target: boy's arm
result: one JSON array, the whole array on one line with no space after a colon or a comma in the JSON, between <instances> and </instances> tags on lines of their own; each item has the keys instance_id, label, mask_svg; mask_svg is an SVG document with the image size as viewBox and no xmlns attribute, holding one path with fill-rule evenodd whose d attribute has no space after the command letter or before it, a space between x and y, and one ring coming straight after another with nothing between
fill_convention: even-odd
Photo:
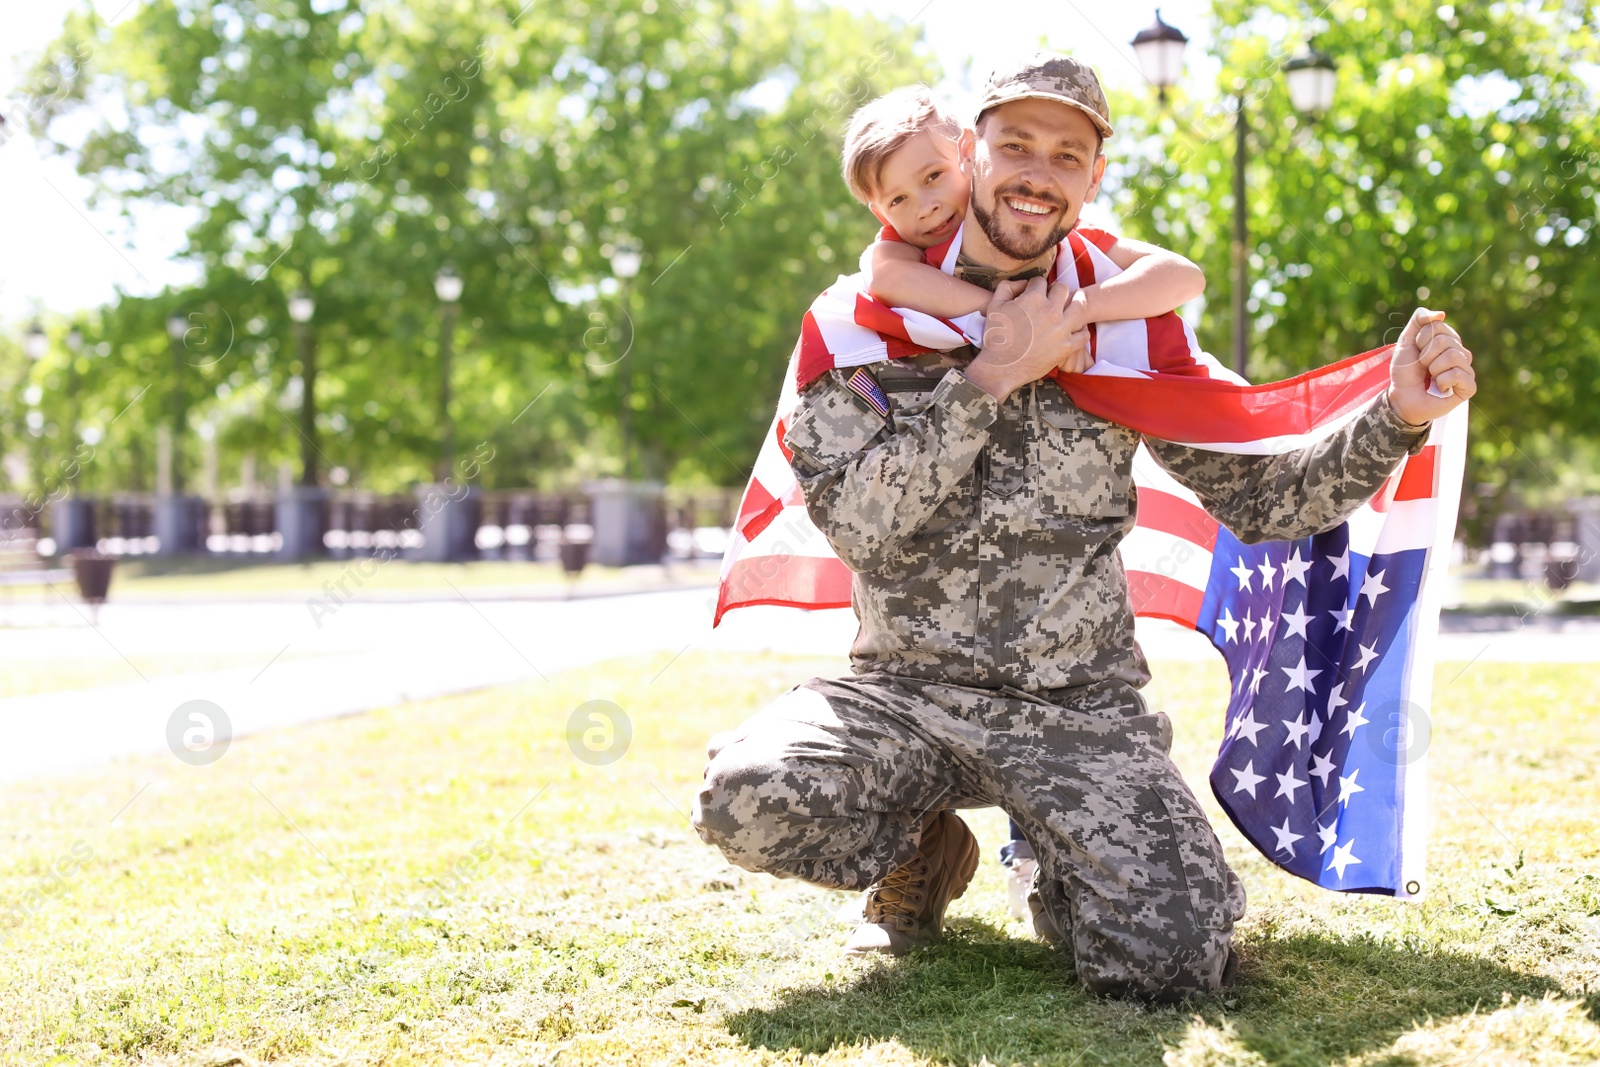
<instances>
[{"instance_id":1,"label":"boy's arm","mask_svg":"<svg viewBox=\"0 0 1600 1067\"><path fill-rule=\"evenodd\" d=\"M955 278L923 262L920 249L905 242L879 240L869 247L862 260L869 291L880 301L891 307L904 307L945 318L952 318L983 310L994 295L982 287Z\"/></svg>"},{"instance_id":2,"label":"boy's arm","mask_svg":"<svg viewBox=\"0 0 1600 1067\"><path fill-rule=\"evenodd\" d=\"M1087 322L1146 318L1164 314L1201 295L1205 289L1205 276L1201 269L1181 255L1148 243L1118 237L1104 253L1123 271L1115 277L1080 290Z\"/></svg>"}]
</instances>

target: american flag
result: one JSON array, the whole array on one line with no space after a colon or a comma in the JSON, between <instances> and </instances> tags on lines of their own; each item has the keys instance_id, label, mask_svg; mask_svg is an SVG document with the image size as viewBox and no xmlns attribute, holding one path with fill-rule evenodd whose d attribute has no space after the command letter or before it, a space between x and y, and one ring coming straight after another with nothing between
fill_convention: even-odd
<instances>
[{"instance_id":1,"label":"american flag","mask_svg":"<svg viewBox=\"0 0 1600 1067\"><path fill-rule=\"evenodd\" d=\"M1466 411L1462 406L1435 424L1421 453L1407 458L1372 499L1337 528L1297 541L1244 545L1200 508L1198 501L1140 449L1133 467L1139 502L1136 525L1120 547L1135 613L1172 620L1206 634L1224 657L1232 684L1225 735L1210 781L1223 808L1245 836L1278 866L1330 889L1418 897L1424 892L1426 744L1439 590L1453 535L1465 452ZM1355 418L1388 385L1388 346L1279 382L1249 387L1200 350L1191 330L1176 314L1140 321L1099 324L1094 333L1095 364L1087 374L1055 377L1080 407L1153 436L1225 452L1278 454L1318 440ZM759 453L723 563L716 618L737 607L766 603L811 609L850 606L850 573L809 519L782 440L800 388L828 370L982 342L982 316L946 320L876 303L855 275L841 278L813 304L792 357L777 415ZM1109 235L1081 228L1068 235L1049 280L1086 286L1119 270L1100 250ZM959 252L960 231L925 258L949 273Z\"/></svg>"},{"instance_id":2,"label":"american flag","mask_svg":"<svg viewBox=\"0 0 1600 1067\"><path fill-rule=\"evenodd\" d=\"M1449 559L1466 444L1466 410L1460 406L1435 424L1421 452L1405 460L1373 497L1339 526L1298 540L1245 544L1200 509L1197 499L1162 470L1142 448L1134 460L1139 506L1136 528L1120 546L1136 612L1166 618L1206 635L1224 658L1231 682L1223 743L1210 775L1213 793L1236 826L1264 855L1285 869L1328 889L1420 897L1425 891L1426 753L1439 596Z\"/></svg>"}]
</instances>

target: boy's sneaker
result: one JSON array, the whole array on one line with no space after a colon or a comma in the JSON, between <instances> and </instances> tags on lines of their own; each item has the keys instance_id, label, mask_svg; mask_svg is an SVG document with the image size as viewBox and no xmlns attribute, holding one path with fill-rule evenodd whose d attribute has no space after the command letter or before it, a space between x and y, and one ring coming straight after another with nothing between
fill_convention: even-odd
<instances>
[{"instance_id":1,"label":"boy's sneaker","mask_svg":"<svg viewBox=\"0 0 1600 1067\"><path fill-rule=\"evenodd\" d=\"M1037 868L1037 864L1027 840L1017 839L1009 842L1000 848L1000 862L1005 874L1008 910L1011 918L1020 921L1030 918L1030 909L1027 900L1030 886Z\"/></svg>"},{"instance_id":2,"label":"boy's sneaker","mask_svg":"<svg viewBox=\"0 0 1600 1067\"><path fill-rule=\"evenodd\" d=\"M1004 865L1007 894L1008 911L1012 919L1018 921L1030 919L1031 913L1028 902L1028 894L1037 866L1036 859L1013 856L1009 863Z\"/></svg>"},{"instance_id":3,"label":"boy's sneaker","mask_svg":"<svg viewBox=\"0 0 1600 1067\"><path fill-rule=\"evenodd\" d=\"M847 953L860 954L879 952L899 956L942 935L942 919L949 902L963 894L977 867L980 851L976 839L963 821L953 812L944 810L926 823L916 855L868 889L864 906L864 920L852 933L844 948Z\"/></svg>"}]
</instances>

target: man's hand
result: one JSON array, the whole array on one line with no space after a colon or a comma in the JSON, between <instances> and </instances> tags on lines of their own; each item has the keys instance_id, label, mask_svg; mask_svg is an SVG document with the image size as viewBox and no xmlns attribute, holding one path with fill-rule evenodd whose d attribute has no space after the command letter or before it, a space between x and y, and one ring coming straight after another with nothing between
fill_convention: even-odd
<instances>
[{"instance_id":1,"label":"man's hand","mask_svg":"<svg viewBox=\"0 0 1600 1067\"><path fill-rule=\"evenodd\" d=\"M1015 281L1001 282L986 310L985 347L964 372L969 380L1002 401L1022 385L1041 378L1060 366L1081 361L1088 366L1088 333L1066 309L1071 296L1061 285L1051 289L1042 278L1033 278L1024 285Z\"/></svg>"},{"instance_id":2,"label":"man's hand","mask_svg":"<svg viewBox=\"0 0 1600 1067\"><path fill-rule=\"evenodd\" d=\"M1441 417L1476 393L1477 388L1471 353L1453 328L1444 324L1445 312L1418 308L1405 327L1392 355L1389 403L1401 420L1416 425ZM1430 382L1445 396L1441 397L1429 391Z\"/></svg>"}]
</instances>

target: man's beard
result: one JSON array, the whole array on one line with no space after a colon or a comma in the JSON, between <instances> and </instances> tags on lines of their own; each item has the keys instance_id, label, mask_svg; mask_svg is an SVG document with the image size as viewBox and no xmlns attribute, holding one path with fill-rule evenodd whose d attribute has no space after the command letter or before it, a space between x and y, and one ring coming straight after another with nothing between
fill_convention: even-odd
<instances>
[{"instance_id":1,"label":"man's beard","mask_svg":"<svg viewBox=\"0 0 1600 1067\"><path fill-rule=\"evenodd\" d=\"M1052 198L1042 198L1021 190L996 192L994 199L996 210L992 212L980 204L975 187L971 205L973 215L996 250L1013 259L1024 262L1035 259L1065 238L1069 229L1058 226L1031 243L1024 243L1027 238L1020 236L1014 237L1003 229L998 211L1003 195L1025 196L1031 199L1053 202Z\"/></svg>"}]
</instances>

